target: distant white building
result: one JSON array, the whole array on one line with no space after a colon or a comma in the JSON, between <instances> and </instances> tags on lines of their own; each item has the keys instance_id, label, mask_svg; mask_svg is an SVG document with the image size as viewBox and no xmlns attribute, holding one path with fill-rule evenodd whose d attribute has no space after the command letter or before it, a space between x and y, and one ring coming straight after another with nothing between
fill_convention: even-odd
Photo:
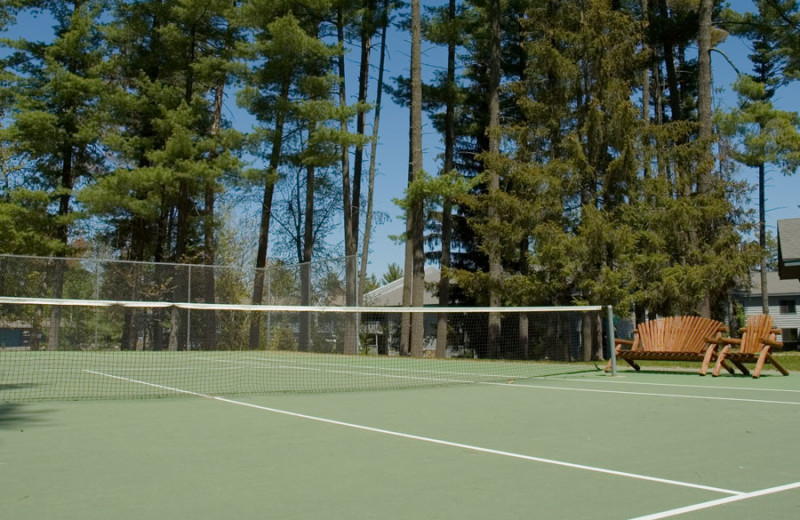
<instances>
[{"instance_id":1,"label":"distant white building","mask_svg":"<svg viewBox=\"0 0 800 520\"><path fill-rule=\"evenodd\" d=\"M381 307L398 307L402 305L402 297L404 278L400 278L365 294L364 301L366 306ZM438 268L429 266L424 269L425 275L425 288L423 306L438 305L439 301L437 296L432 289L434 285L439 283L440 279L440 272Z\"/></svg>"},{"instance_id":2,"label":"distant white building","mask_svg":"<svg viewBox=\"0 0 800 520\"><path fill-rule=\"evenodd\" d=\"M369 351L381 354L395 355L399 354L400 328L400 314L392 314L374 313L362 315L362 335ZM402 307L403 277L364 294L364 305L370 307ZM440 281L440 272L438 268L430 266L425 268L425 286L423 306L435 306L439 303L438 298L435 294L435 285ZM425 314L424 323L424 350L427 355L432 355L435 345L437 318L435 313Z\"/></svg>"},{"instance_id":3,"label":"distant white building","mask_svg":"<svg viewBox=\"0 0 800 520\"><path fill-rule=\"evenodd\" d=\"M778 220L778 271L781 279L800 279L800 218L793 219Z\"/></svg>"},{"instance_id":4,"label":"distant white building","mask_svg":"<svg viewBox=\"0 0 800 520\"><path fill-rule=\"evenodd\" d=\"M767 287L769 295L769 314L775 318L775 327L783 330L782 340L787 348L798 348L798 329L800 329L800 314L797 313L800 306L800 280L794 279L780 279L778 272L767 272ZM736 298L741 302L747 316L762 313L760 273L754 271L751 275L751 282L750 287L741 289L735 293Z\"/></svg>"}]
</instances>

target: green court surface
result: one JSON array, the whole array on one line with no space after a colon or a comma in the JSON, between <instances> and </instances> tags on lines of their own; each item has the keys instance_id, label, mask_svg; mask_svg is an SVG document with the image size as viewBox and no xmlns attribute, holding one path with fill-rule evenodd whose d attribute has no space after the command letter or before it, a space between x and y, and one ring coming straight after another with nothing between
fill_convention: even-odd
<instances>
[{"instance_id":1,"label":"green court surface","mask_svg":"<svg viewBox=\"0 0 800 520\"><path fill-rule=\"evenodd\" d=\"M800 374L783 377L770 373L758 380L729 376L714 378L672 371L637 373L621 370L616 378L598 372L542 378L397 390L191 397L133 400L0 402L0 519L31 519L378 519L699 519L800 518Z\"/></svg>"}]
</instances>

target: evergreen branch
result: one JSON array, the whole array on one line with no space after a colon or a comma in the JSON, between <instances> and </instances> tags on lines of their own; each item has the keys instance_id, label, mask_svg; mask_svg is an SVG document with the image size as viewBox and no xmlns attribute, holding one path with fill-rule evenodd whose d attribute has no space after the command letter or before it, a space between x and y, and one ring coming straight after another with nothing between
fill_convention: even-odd
<instances>
[{"instance_id":1,"label":"evergreen branch","mask_svg":"<svg viewBox=\"0 0 800 520\"><path fill-rule=\"evenodd\" d=\"M734 63L726 53L719 49L715 47L711 49L712 52L716 52L722 55L725 59L731 66L737 74L737 75L741 75L741 73Z\"/></svg>"}]
</instances>

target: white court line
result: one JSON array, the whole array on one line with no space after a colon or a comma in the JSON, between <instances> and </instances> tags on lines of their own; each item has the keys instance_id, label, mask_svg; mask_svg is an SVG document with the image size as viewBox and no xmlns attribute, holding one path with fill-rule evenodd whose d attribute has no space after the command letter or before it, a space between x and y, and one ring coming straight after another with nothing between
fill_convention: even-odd
<instances>
[{"instance_id":1,"label":"white court line","mask_svg":"<svg viewBox=\"0 0 800 520\"><path fill-rule=\"evenodd\" d=\"M302 364L321 366L329 366L349 368L355 368L386 371L422 373L442 374L442 370L430 369L426 369L419 367L408 368L402 367L392 367L388 366L384 367L366 365L362 366L337 363L310 362ZM470 372L461 371L463 372L447 372L447 375L456 376L464 376L481 377L501 379L514 379L522 377L526 378L539 376L515 373L492 373ZM280 361L264 359L256 357L249 357L248 360L271 363L277 363ZM454 382L474 382L474 380L464 381L454 380ZM521 368L525 365L519 365ZM560 365L565 367L568 365Z\"/></svg>"},{"instance_id":2,"label":"white court line","mask_svg":"<svg viewBox=\"0 0 800 520\"><path fill-rule=\"evenodd\" d=\"M789 484L723 498L701 503L643 516L633 518L629 520L656 520L673 517L683 514L697 511L744 500L782 492L800 488L800 482L797 482Z\"/></svg>"},{"instance_id":3,"label":"white court line","mask_svg":"<svg viewBox=\"0 0 800 520\"><path fill-rule=\"evenodd\" d=\"M685 388L730 390L771 392L800 393L800 390L792 389L780 389L755 387L751 388L743 387L716 386L688 385L664 383L641 382L631 381L623 381L615 380L610 378L606 379L584 379L554 376L547 379L576 382L601 383L631 385L654 386Z\"/></svg>"},{"instance_id":4,"label":"white court line","mask_svg":"<svg viewBox=\"0 0 800 520\"><path fill-rule=\"evenodd\" d=\"M600 390L593 388L583 388L548 386L536 384L515 384L485 381L464 380L440 378L431 378L395 375L380 373L373 373L357 371L333 370L320 368L298 367L287 365L275 365L278 361L255 358L246 358L251 361L239 361L219 360L228 363L244 365L257 366L262 363L266 366L285 369L312 370L323 372L378 376L387 378L410 379L451 383L473 383L497 386L508 386L548 390L557 390L628 395L692 399L728 401L767 404L782 404L800 406L800 402L794 402L725 397L703 396L640 392L633 392L617 390ZM554 377L540 380L545 381L564 381L568 380L573 382L585 380L570 378L566 379ZM688 388L725 388L723 387L714 387L671 385L664 385ZM313 363L324 366L342 366L335 364ZM510 375L503 378L516 379Z\"/></svg>"},{"instance_id":5,"label":"white court line","mask_svg":"<svg viewBox=\"0 0 800 520\"><path fill-rule=\"evenodd\" d=\"M380 434L483 453L547 464L615 476L696 489L737 496L744 492L686 482L679 481L585 465L532 456L487 448L388 430L298 413L215 396L147 382L96 371L86 370L86 372L101 376L194 396L283 415Z\"/></svg>"},{"instance_id":6,"label":"white court line","mask_svg":"<svg viewBox=\"0 0 800 520\"><path fill-rule=\"evenodd\" d=\"M474 383L474 380L466 380L412 376L348 370L334 370L327 368L318 368L277 364L270 364L274 362L257 360L257 358L252 358L251 362L220 360L222 362L233 363L250 366L263 366L276 369L297 370L301 370L321 372L336 374L344 374L362 376L374 376L386 378L413 380L419 380L433 382L467 384ZM344 367L344 365L338 364L330 364L330 366ZM355 367L358 368L373 369L373 367ZM261 363L267 363L262 365Z\"/></svg>"},{"instance_id":7,"label":"white court line","mask_svg":"<svg viewBox=\"0 0 800 520\"><path fill-rule=\"evenodd\" d=\"M115 371L132 373L141 372L147 373L156 372L177 372L200 371L208 371L210 368L202 367L141 367L137 368L115 368ZM216 368L212 368L209 370L218 371L243 370L242 367L220 367Z\"/></svg>"},{"instance_id":8,"label":"white court line","mask_svg":"<svg viewBox=\"0 0 800 520\"><path fill-rule=\"evenodd\" d=\"M800 406L800 402L765 400L738 398L707 396L700 396L676 394L671 394L644 392L634 392L614 390L600 390L592 388L559 387L555 386L547 386L531 384L516 384L492 382L484 382L479 384L542 390L569 391L595 393L615 394L641 396L705 400L728 401L767 404L775 404L796 406Z\"/></svg>"}]
</instances>

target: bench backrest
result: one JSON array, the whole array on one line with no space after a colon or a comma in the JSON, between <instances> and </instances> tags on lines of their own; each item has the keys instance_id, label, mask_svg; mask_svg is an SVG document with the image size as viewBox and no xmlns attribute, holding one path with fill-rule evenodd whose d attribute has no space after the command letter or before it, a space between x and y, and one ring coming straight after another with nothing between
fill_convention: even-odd
<instances>
[{"instance_id":1,"label":"bench backrest","mask_svg":"<svg viewBox=\"0 0 800 520\"><path fill-rule=\"evenodd\" d=\"M639 348L648 351L679 352L694 352L699 353L704 352L708 343L707 338L717 336L724 328L723 323L711 319L694 316L676 316L647 321L637 327L639 338Z\"/></svg>"},{"instance_id":2,"label":"bench backrest","mask_svg":"<svg viewBox=\"0 0 800 520\"><path fill-rule=\"evenodd\" d=\"M775 333L773 329L774 319L772 316L761 314L748 316L747 325L743 330L740 351L744 353L759 353L763 344L762 339L765 338L775 340Z\"/></svg>"}]
</instances>

